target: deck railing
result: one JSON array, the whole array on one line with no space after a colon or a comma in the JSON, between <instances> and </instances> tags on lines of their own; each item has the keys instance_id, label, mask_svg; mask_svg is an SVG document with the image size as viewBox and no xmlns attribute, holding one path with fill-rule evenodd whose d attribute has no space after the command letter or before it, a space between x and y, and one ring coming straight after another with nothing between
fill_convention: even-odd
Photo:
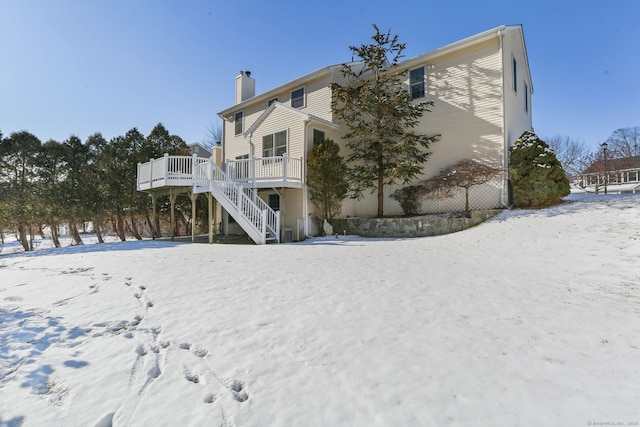
<instances>
[{"instance_id":1,"label":"deck railing","mask_svg":"<svg viewBox=\"0 0 640 427\"><path fill-rule=\"evenodd\" d=\"M227 160L225 178L251 187L258 184L271 185L275 187L300 186L302 182L302 158L291 158L286 155L268 158L257 158L237 160ZM152 160L146 163L138 164L137 179L137 187L138 191L167 186L187 186L205 184L197 182L206 179L217 179L213 176L207 176L209 169L203 168L203 164L207 163L211 160L194 156L175 156L165 155L164 157ZM199 167L202 171L198 172Z\"/></svg>"},{"instance_id":2,"label":"deck railing","mask_svg":"<svg viewBox=\"0 0 640 427\"><path fill-rule=\"evenodd\" d=\"M281 181L285 187L288 183L302 183L302 158L292 158L284 155L266 158L258 158L227 160L227 171L229 178L237 182L256 183Z\"/></svg>"}]
</instances>

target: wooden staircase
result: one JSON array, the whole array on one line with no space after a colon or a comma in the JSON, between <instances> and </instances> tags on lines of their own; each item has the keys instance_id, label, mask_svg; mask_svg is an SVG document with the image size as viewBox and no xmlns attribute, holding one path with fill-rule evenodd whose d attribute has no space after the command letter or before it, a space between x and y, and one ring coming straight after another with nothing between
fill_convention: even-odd
<instances>
[{"instance_id":1,"label":"wooden staircase","mask_svg":"<svg viewBox=\"0 0 640 427\"><path fill-rule=\"evenodd\" d=\"M246 188L229 178L225 172L216 165L212 160L196 164L194 172L193 193L211 192L213 196L243 229L256 244L263 244L280 241L280 218L279 211L272 210L265 201L258 196L256 189Z\"/></svg>"}]
</instances>

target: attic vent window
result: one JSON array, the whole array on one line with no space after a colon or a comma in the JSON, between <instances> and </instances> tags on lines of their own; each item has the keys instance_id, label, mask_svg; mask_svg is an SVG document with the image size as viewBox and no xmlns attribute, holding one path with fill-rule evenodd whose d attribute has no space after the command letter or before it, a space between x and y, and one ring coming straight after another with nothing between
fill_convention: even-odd
<instances>
[{"instance_id":1,"label":"attic vent window","mask_svg":"<svg viewBox=\"0 0 640 427\"><path fill-rule=\"evenodd\" d=\"M421 98L425 96L425 74L424 67L421 67L410 71L409 81L411 97L413 99Z\"/></svg>"},{"instance_id":2,"label":"attic vent window","mask_svg":"<svg viewBox=\"0 0 640 427\"><path fill-rule=\"evenodd\" d=\"M305 103L304 96L304 88L301 88L291 92L291 107L295 108L299 108L304 107Z\"/></svg>"}]
</instances>

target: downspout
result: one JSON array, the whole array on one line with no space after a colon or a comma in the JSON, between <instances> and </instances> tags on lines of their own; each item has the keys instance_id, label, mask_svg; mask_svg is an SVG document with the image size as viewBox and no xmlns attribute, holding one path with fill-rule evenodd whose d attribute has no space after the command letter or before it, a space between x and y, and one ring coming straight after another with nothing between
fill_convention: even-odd
<instances>
[{"instance_id":1,"label":"downspout","mask_svg":"<svg viewBox=\"0 0 640 427\"><path fill-rule=\"evenodd\" d=\"M501 168L504 174L502 181L501 198L502 207L507 206L508 200L508 195L506 194L508 187L508 182L509 174L507 168L508 142L508 133L506 128L507 124L505 117L506 110L505 105L505 60L503 48L503 43L504 31L498 31L499 45L499 50L502 62L501 73L501 106L502 110L501 117L501 124L503 144L501 159Z\"/></svg>"},{"instance_id":2,"label":"downspout","mask_svg":"<svg viewBox=\"0 0 640 427\"><path fill-rule=\"evenodd\" d=\"M307 138L308 132L308 125L312 122L308 119L309 120L305 120L305 124L303 134L304 147L302 160L301 171L302 188L303 196L303 212L304 234L305 238L309 236L308 221L309 221L308 202L308 195L306 181L306 163L308 147L307 148L308 142Z\"/></svg>"}]
</instances>

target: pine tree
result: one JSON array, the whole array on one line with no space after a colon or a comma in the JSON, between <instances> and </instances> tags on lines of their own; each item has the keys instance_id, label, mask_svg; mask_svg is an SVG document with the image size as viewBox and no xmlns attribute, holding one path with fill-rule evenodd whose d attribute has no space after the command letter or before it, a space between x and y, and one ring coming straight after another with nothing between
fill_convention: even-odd
<instances>
[{"instance_id":1,"label":"pine tree","mask_svg":"<svg viewBox=\"0 0 640 427\"><path fill-rule=\"evenodd\" d=\"M340 213L342 200L346 197L348 186L346 179L346 166L343 159L339 154L340 147L331 140L322 140L314 143L313 149L309 152L307 160L307 184L311 201L319 207L323 215L323 219L331 219Z\"/></svg>"},{"instance_id":2,"label":"pine tree","mask_svg":"<svg viewBox=\"0 0 640 427\"><path fill-rule=\"evenodd\" d=\"M330 84L333 94L332 111L349 129L344 137L351 152L347 159L349 179L353 197L359 198L366 189L377 190L377 217L384 215L384 186L395 184L406 184L421 173L423 164L429 157L428 147L438 137L417 134L411 130L418 125L423 114L434 103L430 102L414 102L404 83L407 74L396 70L406 44L398 42L398 36L380 32L377 26L373 24L376 34L372 37L374 44L348 47L361 61L356 64L343 64L342 75L346 84L334 83Z\"/></svg>"},{"instance_id":3,"label":"pine tree","mask_svg":"<svg viewBox=\"0 0 640 427\"><path fill-rule=\"evenodd\" d=\"M562 166L546 142L537 137L533 132L525 131L510 149L510 162L514 200L515 205L519 207L543 207L559 203L561 199L570 193L570 185Z\"/></svg>"}]
</instances>

